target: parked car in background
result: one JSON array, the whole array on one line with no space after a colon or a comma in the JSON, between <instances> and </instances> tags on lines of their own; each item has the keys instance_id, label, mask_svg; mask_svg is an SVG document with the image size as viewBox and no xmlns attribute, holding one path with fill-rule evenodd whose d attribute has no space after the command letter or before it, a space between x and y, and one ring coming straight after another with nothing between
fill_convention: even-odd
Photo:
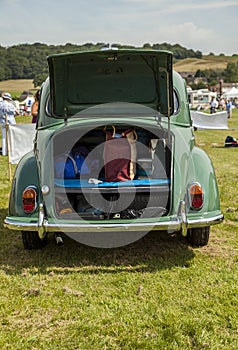
<instances>
[{"instance_id":1,"label":"parked car in background","mask_svg":"<svg viewBox=\"0 0 238 350\"><path fill-rule=\"evenodd\" d=\"M116 247L131 243L142 237L151 230L165 231L169 234L180 233L194 246L202 246L208 243L210 230L210 226L222 222L223 216L220 210L219 197L215 172L211 160L203 150L196 146L191 120L185 83L181 76L172 70L172 53L165 51L141 50L110 50L88 51L59 54L48 57L49 77L42 86L36 135L33 151L25 155L18 165L13 179L9 205L9 212L5 220L5 226L11 229L22 231L23 244L26 249L42 248L46 243L48 235L54 234L58 243L62 243L64 235L84 244L97 247Z\"/></svg>"}]
</instances>

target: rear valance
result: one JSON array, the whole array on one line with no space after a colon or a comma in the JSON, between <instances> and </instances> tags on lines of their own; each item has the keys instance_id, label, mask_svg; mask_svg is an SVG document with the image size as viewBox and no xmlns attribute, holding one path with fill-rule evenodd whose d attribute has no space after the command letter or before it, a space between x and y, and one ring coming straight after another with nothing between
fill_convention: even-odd
<instances>
[{"instance_id":1,"label":"rear valance","mask_svg":"<svg viewBox=\"0 0 238 350\"><path fill-rule=\"evenodd\" d=\"M103 103L114 102L128 102L141 104L152 108L166 116L170 116L173 112L173 95L172 72L172 53L166 51L132 50L108 50L104 51L78 52L54 55L48 57L50 80L50 90L52 116L56 118L68 118L89 107Z\"/></svg>"}]
</instances>

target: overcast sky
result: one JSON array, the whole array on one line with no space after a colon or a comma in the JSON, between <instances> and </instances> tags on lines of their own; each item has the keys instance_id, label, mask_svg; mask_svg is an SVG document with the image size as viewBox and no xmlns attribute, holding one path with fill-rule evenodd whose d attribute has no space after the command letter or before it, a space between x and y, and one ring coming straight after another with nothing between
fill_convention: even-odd
<instances>
[{"instance_id":1,"label":"overcast sky","mask_svg":"<svg viewBox=\"0 0 238 350\"><path fill-rule=\"evenodd\" d=\"M189 49L198 50L205 54L212 52L216 54L222 53L231 55L238 52L238 0L130 0L41 0L37 1L31 0L0 0L0 45L5 47L23 43L33 43L37 42L55 45L69 43L75 44L94 43L116 43L137 46L141 46L146 43L153 44L167 42L173 44L178 43Z\"/></svg>"}]
</instances>

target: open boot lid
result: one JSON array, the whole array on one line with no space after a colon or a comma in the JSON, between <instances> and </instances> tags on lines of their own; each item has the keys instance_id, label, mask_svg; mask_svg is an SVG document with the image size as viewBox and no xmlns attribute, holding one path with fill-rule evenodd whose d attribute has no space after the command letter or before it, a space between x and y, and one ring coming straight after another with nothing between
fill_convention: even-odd
<instances>
[{"instance_id":1,"label":"open boot lid","mask_svg":"<svg viewBox=\"0 0 238 350\"><path fill-rule=\"evenodd\" d=\"M172 71L172 53L167 51L137 50L120 50L108 49L110 50L92 51L84 51L69 53L56 54L48 57L50 84L50 102L51 114L54 118L67 119L76 115L83 110L96 105L115 102L131 103L140 104L152 108L163 115L168 117L173 114L173 94Z\"/></svg>"}]
</instances>

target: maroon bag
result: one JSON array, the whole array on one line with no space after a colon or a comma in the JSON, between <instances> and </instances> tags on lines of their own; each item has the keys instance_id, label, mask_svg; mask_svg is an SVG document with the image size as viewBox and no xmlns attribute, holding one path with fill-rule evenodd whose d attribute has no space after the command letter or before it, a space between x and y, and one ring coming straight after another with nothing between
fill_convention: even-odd
<instances>
[{"instance_id":1,"label":"maroon bag","mask_svg":"<svg viewBox=\"0 0 238 350\"><path fill-rule=\"evenodd\" d=\"M106 139L104 149L104 161L105 177L105 181L110 182L133 180L135 176L136 166L136 143L137 137L135 132L133 129L129 129L121 134L117 134L114 125L109 131L105 127Z\"/></svg>"}]
</instances>

